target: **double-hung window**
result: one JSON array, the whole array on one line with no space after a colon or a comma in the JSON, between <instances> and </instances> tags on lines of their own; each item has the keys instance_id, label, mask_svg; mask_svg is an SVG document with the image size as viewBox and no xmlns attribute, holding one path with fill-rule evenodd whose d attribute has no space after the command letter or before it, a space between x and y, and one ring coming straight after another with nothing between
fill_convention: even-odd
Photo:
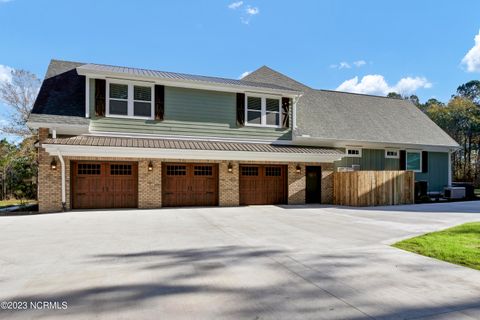
<instances>
[{"instance_id":1,"label":"double-hung window","mask_svg":"<svg viewBox=\"0 0 480 320\"><path fill-rule=\"evenodd\" d=\"M406 170L411 170L415 172L421 172L422 170L422 153L419 151L407 151L406 154Z\"/></svg>"},{"instance_id":2,"label":"double-hung window","mask_svg":"<svg viewBox=\"0 0 480 320\"><path fill-rule=\"evenodd\" d=\"M154 114L153 91L153 84L138 83L120 80L107 80L107 102L106 115L112 117L128 117L144 119L153 119Z\"/></svg>"},{"instance_id":3,"label":"double-hung window","mask_svg":"<svg viewBox=\"0 0 480 320\"><path fill-rule=\"evenodd\" d=\"M276 127L280 127L281 125L280 121L281 117L281 98L273 96L264 96L248 95L248 93L245 97L246 101L245 100L246 125L253 126Z\"/></svg>"}]
</instances>

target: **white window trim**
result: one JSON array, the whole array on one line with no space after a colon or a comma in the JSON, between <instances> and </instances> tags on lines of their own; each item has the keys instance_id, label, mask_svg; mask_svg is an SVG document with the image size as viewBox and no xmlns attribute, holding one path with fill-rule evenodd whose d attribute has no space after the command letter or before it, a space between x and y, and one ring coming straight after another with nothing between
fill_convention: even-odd
<instances>
[{"instance_id":1,"label":"white window trim","mask_svg":"<svg viewBox=\"0 0 480 320\"><path fill-rule=\"evenodd\" d=\"M106 117L117 118L140 119L152 120L155 118L154 111L155 92L153 83L135 81L131 81L115 79L106 79ZM110 98L109 92L110 88L110 84L119 84L128 85L128 90L127 109L127 115L122 115L110 114L110 99L121 101L125 101L125 99ZM145 102L147 101L134 100L134 85L146 87L151 87L151 117L134 116L134 102Z\"/></svg>"},{"instance_id":2,"label":"white window trim","mask_svg":"<svg viewBox=\"0 0 480 320\"><path fill-rule=\"evenodd\" d=\"M352 157L361 158L362 156L362 148L354 148L348 147L350 148L346 148L345 152L345 156L348 157ZM359 152L358 156L357 154L348 154L349 149L350 150L358 150Z\"/></svg>"},{"instance_id":3,"label":"white window trim","mask_svg":"<svg viewBox=\"0 0 480 320\"><path fill-rule=\"evenodd\" d=\"M390 159L399 159L400 155L400 150L398 149L385 149L385 158ZM389 152L396 152L397 154L396 156L392 156L387 154Z\"/></svg>"},{"instance_id":4,"label":"white window trim","mask_svg":"<svg viewBox=\"0 0 480 320\"><path fill-rule=\"evenodd\" d=\"M253 94L245 93L245 103L244 112L245 122L245 126L259 127L282 128L282 114L281 103L282 97L274 95L257 94ZM252 123L248 123L248 97L253 97L261 99L261 111L260 109L261 117L261 123L259 124ZM279 117L279 125L270 125L266 124L267 115L266 106L266 98L278 99L279 103L278 113Z\"/></svg>"},{"instance_id":5,"label":"white window trim","mask_svg":"<svg viewBox=\"0 0 480 320\"><path fill-rule=\"evenodd\" d=\"M405 159L405 170L412 171L416 173L421 173L422 171L423 165L422 160L423 162L422 151L416 150L406 150ZM408 154L410 153L415 153L419 154L420 158L419 170L414 170L408 169Z\"/></svg>"}]
</instances>

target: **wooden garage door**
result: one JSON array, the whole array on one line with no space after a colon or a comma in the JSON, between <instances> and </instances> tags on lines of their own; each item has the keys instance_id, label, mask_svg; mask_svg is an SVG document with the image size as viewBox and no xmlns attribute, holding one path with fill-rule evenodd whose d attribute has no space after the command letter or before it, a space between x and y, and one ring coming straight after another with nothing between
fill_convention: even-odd
<instances>
[{"instance_id":1,"label":"wooden garage door","mask_svg":"<svg viewBox=\"0 0 480 320\"><path fill-rule=\"evenodd\" d=\"M247 205L280 204L285 204L287 200L286 176L287 170L286 166L276 165L240 165L240 205Z\"/></svg>"},{"instance_id":2,"label":"wooden garage door","mask_svg":"<svg viewBox=\"0 0 480 320\"><path fill-rule=\"evenodd\" d=\"M218 168L217 164L183 164L185 163L173 164L163 164L163 169L162 206L168 207L175 206L214 206L218 204Z\"/></svg>"},{"instance_id":3,"label":"wooden garage door","mask_svg":"<svg viewBox=\"0 0 480 320\"><path fill-rule=\"evenodd\" d=\"M138 167L137 163L111 162L72 162L71 170L72 182L72 207L79 209L114 208L136 208L138 200Z\"/></svg>"}]
</instances>

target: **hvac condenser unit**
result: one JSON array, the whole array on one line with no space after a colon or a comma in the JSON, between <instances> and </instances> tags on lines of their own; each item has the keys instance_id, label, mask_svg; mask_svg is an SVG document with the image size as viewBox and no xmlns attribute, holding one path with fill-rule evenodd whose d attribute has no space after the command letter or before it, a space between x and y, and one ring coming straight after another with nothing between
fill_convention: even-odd
<instances>
[{"instance_id":1,"label":"hvac condenser unit","mask_svg":"<svg viewBox=\"0 0 480 320\"><path fill-rule=\"evenodd\" d=\"M448 199L462 199L466 197L465 187L445 187L444 190L444 197Z\"/></svg>"}]
</instances>

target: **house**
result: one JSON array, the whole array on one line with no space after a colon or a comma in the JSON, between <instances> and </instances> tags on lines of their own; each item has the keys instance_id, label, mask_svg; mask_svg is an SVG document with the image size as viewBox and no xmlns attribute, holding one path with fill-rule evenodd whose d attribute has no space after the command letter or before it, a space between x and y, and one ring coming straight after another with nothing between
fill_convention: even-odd
<instances>
[{"instance_id":1,"label":"house","mask_svg":"<svg viewBox=\"0 0 480 320\"><path fill-rule=\"evenodd\" d=\"M240 80L86 63L52 60L49 66L28 122L29 127L39 131L39 162L38 193L40 212L82 208L155 208L173 206L228 206L260 204L332 203L333 171L353 167L358 170L414 170L416 180L426 180L430 191L439 191L451 184L450 153L458 149L458 144L412 104L406 101L381 97L313 89L267 67L262 67Z\"/></svg>"}]
</instances>

